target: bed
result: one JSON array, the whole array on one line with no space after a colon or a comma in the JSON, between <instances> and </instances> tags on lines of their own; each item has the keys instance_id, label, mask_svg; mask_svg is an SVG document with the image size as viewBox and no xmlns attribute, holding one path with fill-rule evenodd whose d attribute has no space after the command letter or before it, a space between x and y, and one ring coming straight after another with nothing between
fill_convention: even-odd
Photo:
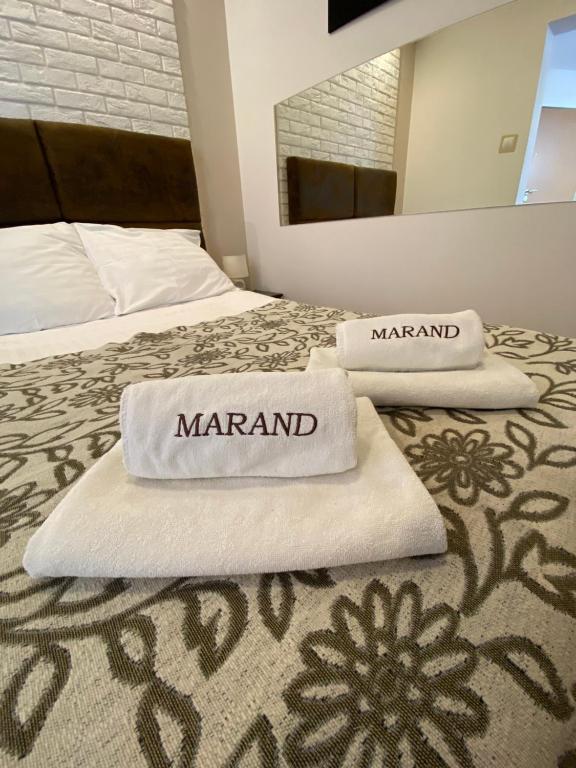
<instances>
[{"instance_id":1,"label":"bed","mask_svg":"<svg viewBox=\"0 0 576 768\"><path fill-rule=\"evenodd\" d=\"M310 571L208 579L144 580L29 579L20 566L25 543L76 480L118 441L118 398L127 383L161 377L305 369L310 347L333 345L335 323L357 315L343 310L279 301L248 292L234 291L196 305L168 307L90 324L0 340L0 549L0 635L2 679L0 701L0 765L46 768L79 767L339 766L569 768L576 765L576 340L500 325L486 325L487 347L514 361L537 382L542 398L535 409L497 412L409 408L383 409L382 420L438 503L449 531L447 555ZM52 184L67 184L65 175L37 181L47 148L40 144L40 166L27 172L45 206L31 215L31 205L3 216L3 225L85 217L54 207L78 197L58 195L49 206ZM122 224L199 224L184 206L177 217L172 210L142 218L129 211ZM77 145L68 135L60 146L67 159ZM106 220L114 211L95 212L90 220ZM22 126L32 142L38 126ZM194 183L181 193L197 200ZM116 173L102 160L112 186ZM98 142L119 141L113 131Z\"/></svg>"}]
</instances>

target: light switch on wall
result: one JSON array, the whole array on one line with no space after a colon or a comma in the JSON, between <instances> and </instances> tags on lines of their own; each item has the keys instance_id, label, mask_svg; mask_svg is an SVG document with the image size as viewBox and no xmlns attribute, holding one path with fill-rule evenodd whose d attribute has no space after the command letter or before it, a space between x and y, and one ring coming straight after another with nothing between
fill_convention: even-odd
<instances>
[{"instance_id":1,"label":"light switch on wall","mask_svg":"<svg viewBox=\"0 0 576 768\"><path fill-rule=\"evenodd\" d=\"M502 136L499 151L500 154L509 153L514 153L516 150L519 136L517 133L512 135L506 135Z\"/></svg>"}]
</instances>

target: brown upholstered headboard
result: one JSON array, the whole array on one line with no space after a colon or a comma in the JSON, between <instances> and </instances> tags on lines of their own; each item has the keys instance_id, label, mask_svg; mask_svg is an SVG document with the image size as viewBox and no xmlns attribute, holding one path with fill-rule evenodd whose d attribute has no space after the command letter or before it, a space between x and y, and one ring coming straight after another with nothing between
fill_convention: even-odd
<instances>
[{"instance_id":1,"label":"brown upholstered headboard","mask_svg":"<svg viewBox=\"0 0 576 768\"><path fill-rule=\"evenodd\" d=\"M129 226L201 229L198 193L190 143L186 140L83 125L0 118L0 227L67 221L107 223Z\"/></svg>"},{"instance_id":2,"label":"brown upholstered headboard","mask_svg":"<svg viewBox=\"0 0 576 768\"><path fill-rule=\"evenodd\" d=\"M287 158L287 170L289 217L289 224L296 224L390 215L394 214L396 198L397 176L395 171L360 167L336 162L303 158L293 156Z\"/></svg>"}]
</instances>

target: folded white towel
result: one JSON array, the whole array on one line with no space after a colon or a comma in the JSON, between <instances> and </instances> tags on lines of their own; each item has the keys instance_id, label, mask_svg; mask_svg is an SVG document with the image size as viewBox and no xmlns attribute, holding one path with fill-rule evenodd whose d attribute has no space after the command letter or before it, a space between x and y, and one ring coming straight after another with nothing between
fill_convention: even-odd
<instances>
[{"instance_id":1,"label":"folded white towel","mask_svg":"<svg viewBox=\"0 0 576 768\"><path fill-rule=\"evenodd\" d=\"M356 402L344 372L335 370L310 373L255 373L196 376L135 384L128 387L122 395L120 414L125 466L130 475L151 479L172 479L251 476L296 477L342 472L356 466Z\"/></svg>"},{"instance_id":2,"label":"folded white towel","mask_svg":"<svg viewBox=\"0 0 576 768\"><path fill-rule=\"evenodd\" d=\"M224 575L310 569L445 552L447 544L445 527L437 506L386 431L369 400L358 400L358 467L345 473L294 480L234 478L170 481L139 480L126 474L119 444L85 473L31 539L24 556L24 566L32 577L84 576L89 577L163 577Z\"/></svg>"},{"instance_id":3,"label":"folded white towel","mask_svg":"<svg viewBox=\"0 0 576 768\"><path fill-rule=\"evenodd\" d=\"M539 393L533 381L513 365L497 355L485 352L480 365L475 369L456 371L391 372L371 372L349 371L348 376L356 397L369 397L376 406L424 406L448 408L490 409L529 408L538 403ZM311 371L338 367L338 360L335 348L317 348L312 348L307 370Z\"/></svg>"},{"instance_id":4,"label":"folded white towel","mask_svg":"<svg viewBox=\"0 0 576 768\"><path fill-rule=\"evenodd\" d=\"M474 368L480 363L485 344L482 323L477 313L473 309L453 314L404 314L346 321L337 325L336 334L338 359L342 367L349 370L376 371L412 371L462 369Z\"/></svg>"}]
</instances>

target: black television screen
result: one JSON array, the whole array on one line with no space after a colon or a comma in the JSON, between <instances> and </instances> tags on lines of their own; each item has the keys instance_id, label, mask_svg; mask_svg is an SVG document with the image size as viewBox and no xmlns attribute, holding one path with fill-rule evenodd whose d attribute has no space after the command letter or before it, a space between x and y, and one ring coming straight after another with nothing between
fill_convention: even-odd
<instances>
[{"instance_id":1,"label":"black television screen","mask_svg":"<svg viewBox=\"0 0 576 768\"><path fill-rule=\"evenodd\" d=\"M331 33L341 27L360 16L388 1L389 0L328 0L329 4L328 9L328 31Z\"/></svg>"}]
</instances>

